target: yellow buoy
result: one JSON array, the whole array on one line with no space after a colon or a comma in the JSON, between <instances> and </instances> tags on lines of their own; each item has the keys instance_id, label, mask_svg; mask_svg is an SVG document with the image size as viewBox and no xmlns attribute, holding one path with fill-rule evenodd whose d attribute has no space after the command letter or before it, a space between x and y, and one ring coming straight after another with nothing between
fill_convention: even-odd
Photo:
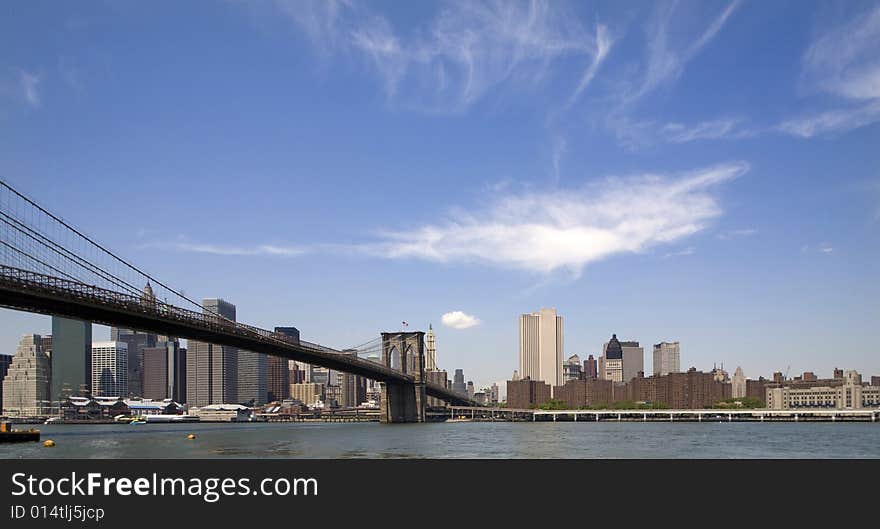
<instances>
[{"instance_id":1,"label":"yellow buoy","mask_svg":"<svg viewBox=\"0 0 880 529\"><path fill-rule=\"evenodd\" d=\"M44 447L53 447L55 446L55 442L53 440L49 439L47 439L43 444Z\"/></svg>"},{"instance_id":2,"label":"yellow buoy","mask_svg":"<svg viewBox=\"0 0 880 529\"><path fill-rule=\"evenodd\" d=\"M187 439L191 440L196 439L196 435L191 433L187 435Z\"/></svg>"}]
</instances>

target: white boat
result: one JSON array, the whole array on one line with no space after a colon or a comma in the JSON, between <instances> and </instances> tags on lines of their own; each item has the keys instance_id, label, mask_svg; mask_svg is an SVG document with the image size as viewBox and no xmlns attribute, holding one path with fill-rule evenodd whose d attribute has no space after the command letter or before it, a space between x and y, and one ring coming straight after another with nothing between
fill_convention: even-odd
<instances>
[{"instance_id":1,"label":"white boat","mask_svg":"<svg viewBox=\"0 0 880 529\"><path fill-rule=\"evenodd\" d=\"M143 417L147 423L183 423L198 422L200 421L200 417L193 415L147 415Z\"/></svg>"}]
</instances>

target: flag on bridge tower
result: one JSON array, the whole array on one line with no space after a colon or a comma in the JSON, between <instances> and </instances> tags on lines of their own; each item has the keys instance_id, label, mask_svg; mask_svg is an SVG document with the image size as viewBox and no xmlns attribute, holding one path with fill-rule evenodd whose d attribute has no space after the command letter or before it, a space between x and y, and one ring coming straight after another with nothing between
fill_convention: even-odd
<instances>
[{"instance_id":1,"label":"flag on bridge tower","mask_svg":"<svg viewBox=\"0 0 880 529\"><path fill-rule=\"evenodd\" d=\"M402 325L405 327L408 327L408 322L404 321L402 321Z\"/></svg>"}]
</instances>

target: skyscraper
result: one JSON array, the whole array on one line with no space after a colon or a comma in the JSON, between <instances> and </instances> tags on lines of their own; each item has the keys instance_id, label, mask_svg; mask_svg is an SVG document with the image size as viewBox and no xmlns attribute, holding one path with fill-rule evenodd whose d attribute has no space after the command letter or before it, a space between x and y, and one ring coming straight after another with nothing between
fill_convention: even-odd
<instances>
[{"instance_id":1,"label":"skyscraper","mask_svg":"<svg viewBox=\"0 0 880 529\"><path fill-rule=\"evenodd\" d=\"M92 327L91 322L52 316L52 326L51 385L50 393L53 403L57 405L67 400L68 396L83 396L88 393L91 382L91 363Z\"/></svg>"},{"instance_id":2,"label":"skyscraper","mask_svg":"<svg viewBox=\"0 0 880 529\"><path fill-rule=\"evenodd\" d=\"M623 382L627 382L632 379L638 376L639 373L644 373L644 349L640 346L638 341L625 341L620 343L623 357Z\"/></svg>"},{"instance_id":3,"label":"skyscraper","mask_svg":"<svg viewBox=\"0 0 880 529\"><path fill-rule=\"evenodd\" d=\"M0 354L0 413L2 413L3 407L2 395L3 393L3 382L5 377L14 357L11 355L4 354Z\"/></svg>"},{"instance_id":4,"label":"skyscraper","mask_svg":"<svg viewBox=\"0 0 880 529\"><path fill-rule=\"evenodd\" d=\"M267 403L268 389L267 379L268 369L268 359L266 354L243 350L239 350L237 355L238 367L237 379L238 395L238 402L244 404L253 406Z\"/></svg>"},{"instance_id":5,"label":"skyscraper","mask_svg":"<svg viewBox=\"0 0 880 529\"><path fill-rule=\"evenodd\" d=\"M566 382L570 380L576 380L581 378L582 368L579 356L575 354L569 357L563 364L563 381Z\"/></svg>"},{"instance_id":6,"label":"skyscraper","mask_svg":"<svg viewBox=\"0 0 880 529\"><path fill-rule=\"evenodd\" d=\"M744 398L747 394L747 382L741 367L737 367L732 380L731 396L734 398Z\"/></svg>"},{"instance_id":7,"label":"skyscraper","mask_svg":"<svg viewBox=\"0 0 880 529\"><path fill-rule=\"evenodd\" d=\"M599 378L602 379L620 383L625 381L623 373L623 349L615 334L613 334L611 340L603 345L603 354L599 360Z\"/></svg>"},{"instance_id":8,"label":"skyscraper","mask_svg":"<svg viewBox=\"0 0 880 529\"><path fill-rule=\"evenodd\" d=\"M111 327L111 341L126 342L128 351L127 368L128 392L125 396L129 395L137 397L143 396L143 352L145 348L156 346L158 340L155 334L128 329ZM141 297L142 303L150 303L155 304L156 298L149 282L144 288Z\"/></svg>"},{"instance_id":9,"label":"skyscraper","mask_svg":"<svg viewBox=\"0 0 880 529\"><path fill-rule=\"evenodd\" d=\"M118 341L109 341L105 342L92 342L92 392L93 396L120 397L128 396L128 350L126 342Z\"/></svg>"},{"instance_id":10,"label":"skyscraper","mask_svg":"<svg viewBox=\"0 0 880 529\"><path fill-rule=\"evenodd\" d=\"M597 361L592 354L584 362L584 374L585 378L590 379L596 379L598 376L598 366Z\"/></svg>"},{"instance_id":11,"label":"skyscraper","mask_svg":"<svg viewBox=\"0 0 880 529\"><path fill-rule=\"evenodd\" d=\"M341 407L356 407L366 400L366 393L367 387L365 378L351 373L341 372L341 389L339 403ZM346 349L341 352L356 357L358 353L357 349Z\"/></svg>"},{"instance_id":12,"label":"skyscraper","mask_svg":"<svg viewBox=\"0 0 880 529\"><path fill-rule=\"evenodd\" d=\"M48 414L51 406L50 395L50 361L43 349L41 336L28 334L21 337L16 353L10 364L3 382L3 414L11 416L35 416Z\"/></svg>"},{"instance_id":13,"label":"skyscraper","mask_svg":"<svg viewBox=\"0 0 880 529\"><path fill-rule=\"evenodd\" d=\"M678 341L673 342L662 342L653 346L653 374L662 376L671 373L676 373L680 372L680 345Z\"/></svg>"},{"instance_id":14,"label":"skyscraper","mask_svg":"<svg viewBox=\"0 0 880 529\"><path fill-rule=\"evenodd\" d=\"M456 369L454 375L451 389L454 392L464 397L468 396L467 395L467 387L465 383L462 369Z\"/></svg>"},{"instance_id":15,"label":"skyscraper","mask_svg":"<svg viewBox=\"0 0 880 529\"><path fill-rule=\"evenodd\" d=\"M268 392L267 399L269 402L285 400L289 397L290 374L289 365L289 359L275 356L269 356L267 359L267 388Z\"/></svg>"},{"instance_id":16,"label":"skyscraper","mask_svg":"<svg viewBox=\"0 0 880 529\"><path fill-rule=\"evenodd\" d=\"M211 404L229 404L238 402L238 348L218 345L188 339L186 359L186 381L187 403L192 406L203 406ZM219 298L203 299L203 306L207 314L216 314L223 318L233 321L237 318L235 305Z\"/></svg>"},{"instance_id":17,"label":"skyscraper","mask_svg":"<svg viewBox=\"0 0 880 529\"><path fill-rule=\"evenodd\" d=\"M155 347L144 348L142 353L143 365L143 398L159 400L169 398L177 402L184 402L186 398L185 385L185 362L186 348L181 348L177 339L165 337L168 341L159 341Z\"/></svg>"},{"instance_id":18,"label":"skyscraper","mask_svg":"<svg viewBox=\"0 0 880 529\"><path fill-rule=\"evenodd\" d=\"M543 308L535 313L521 315L519 323L519 343L520 377L547 382L551 386L562 385L563 318L552 308Z\"/></svg>"},{"instance_id":19,"label":"skyscraper","mask_svg":"<svg viewBox=\"0 0 880 529\"><path fill-rule=\"evenodd\" d=\"M429 324L429 329L425 336L426 351L425 370L428 371L437 371L436 352L436 339L431 324Z\"/></svg>"}]
</instances>

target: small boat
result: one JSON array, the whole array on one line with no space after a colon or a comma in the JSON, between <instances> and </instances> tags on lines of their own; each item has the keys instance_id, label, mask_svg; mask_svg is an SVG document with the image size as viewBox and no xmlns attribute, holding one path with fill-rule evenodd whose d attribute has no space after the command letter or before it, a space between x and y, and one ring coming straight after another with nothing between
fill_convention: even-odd
<instances>
[{"instance_id":1,"label":"small boat","mask_svg":"<svg viewBox=\"0 0 880 529\"><path fill-rule=\"evenodd\" d=\"M40 431L35 429L21 430L13 429L11 424L3 420L0 424L0 443L25 442L40 441Z\"/></svg>"}]
</instances>

